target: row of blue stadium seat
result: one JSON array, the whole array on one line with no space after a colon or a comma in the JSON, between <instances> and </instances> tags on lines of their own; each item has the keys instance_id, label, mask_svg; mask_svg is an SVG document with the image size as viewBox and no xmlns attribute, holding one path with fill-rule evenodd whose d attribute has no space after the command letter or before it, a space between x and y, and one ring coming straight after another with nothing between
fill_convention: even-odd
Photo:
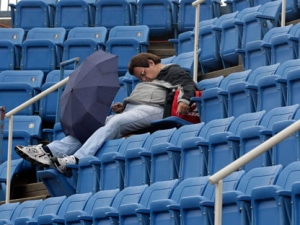
<instances>
[{"instance_id":1,"label":"row of blue stadium seat","mask_svg":"<svg viewBox=\"0 0 300 225\"><path fill-rule=\"evenodd\" d=\"M204 176L213 174L240 156L245 154L299 118L299 104L291 106L274 108L268 112L264 111L244 114L238 117L231 117L223 119L216 119L209 122L191 125L185 125L177 129L173 128L157 131L151 134L147 133L131 136L125 139L119 139L107 141L94 156L81 159L77 167L72 166L72 178L67 178L60 174L54 169L46 169L37 172L37 176L43 181L52 196L69 195L91 191L104 190L146 184L152 184L159 181L173 179L183 180L190 177ZM296 148L298 142L297 133L284 142L256 159L241 169L247 171L256 167L282 164L284 166L298 158L300 150ZM294 147L287 148L287 144Z\"/></svg>"},{"instance_id":2,"label":"row of blue stadium seat","mask_svg":"<svg viewBox=\"0 0 300 225\"><path fill-rule=\"evenodd\" d=\"M108 33L106 27L78 27L73 29L67 34L65 28L32 28L25 37L23 28L4 28L0 29L0 44L1 48L0 55L0 71L7 70L12 70L19 68L22 70L41 70L46 73L52 70L60 68L60 62L77 57L81 58L79 64L88 56L98 50L103 50L119 56L118 61L118 69L120 76L125 74L127 70L127 66L130 58L139 53L147 51L149 36L149 28L143 25L141 26L119 26L115 27ZM70 69L71 65L64 68Z\"/></svg>"},{"instance_id":3,"label":"row of blue stadium seat","mask_svg":"<svg viewBox=\"0 0 300 225\"><path fill-rule=\"evenodd\" d=\"M68 197L64 196L53 197L43 200L28 200L21 203L8 203L0 206L1 222L18 225L29 222L41 225L62 223L67 224L102 224L111 223L124 225L129 224L136 224L140 221L146 224L178 224L182 225L193 224L214 224L214 186L208 183L209 176L187 178L181 181L176 179L156 182L150 185L142 185L126 187L122 190L118 189L102 190L95 193L88 193L74 194ZM298 210L299 200L299 182L300 162L293 162L284 167L280 165L253 168L246 172L242 170L233 173L223 180L222 223L226 225L232 224L237 225L243 224L262 225L270 222L280 225L297 225L299 218Z\"/></svg>"},{"instance_id":4,"label":"row of blue stadium seat","mask_svg":"<svg viewBox=\"0 0 300 225\"><path fill-rule=\"evenodd\" d=\"M100 0L102 1L89 0L71 1L41 0L35 1L21 0L16 5L11 4L11 14L13 27L19 27L28 30L35 27L63 27L69 30L75 27L104 26L109 30L115 26L147 25L150 29L151 36L155 36L168 35L176 38L177 34L177 30L180 32L193 29L195 21L194 22L195 10L191 0L184 0L180 1L174 0L142 0L138 1L132 0ZM201 20L209 19L220 16L220 8L221 2L217 0L213 0L202 3L201 10ZM30 18L36 18L34 21ZM74 16L75 14L81 16Z\"/></svg>"}]
</instances>

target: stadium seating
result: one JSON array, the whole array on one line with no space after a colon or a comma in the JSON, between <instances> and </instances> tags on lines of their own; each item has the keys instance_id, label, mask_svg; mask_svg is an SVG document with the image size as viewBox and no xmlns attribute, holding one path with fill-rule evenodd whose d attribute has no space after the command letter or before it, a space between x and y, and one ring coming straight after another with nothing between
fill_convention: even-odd
<instances>
[{"instance_id":1,"label":"stadium seating","mask_svg":"<svg viewBox=\"0 0 300 225\"><path fill-rule=\"evenodd\" d=\"M108 30L104 27L76 27L71 29L68 33L67 39L63 44L64 49L63 52L62 61L64 61L78 57L80 60L78 66L83 62L85 58L100 49L105 51L105 43L107 38ZM65 69L74 69L74 67L71 63L70 65L65 66Z\"/></svg>"},{"instance_id":2,"label":"stadium seating","mask_svg":"<svg viewBox=\"0 0 300 225\"><path fill-rule=\"evenodd\" d=\"M178 31L179 34L183 32L190 31L194 30L195 24L195 14L196 8L192 6L193 1L191 0L183 0L179 2L178 15L177 21ZM200 9L200 22L209 20L220 16L220 10L221 2L218 0L210 0L202 3L201 2Z\"/></svg>"},{"instance_id":3,"label":"stadium seating","mask_svg":"<svg viewBox=\"0 0 300 225\"><path fill-rule=\"evenodd\" d=\"M208 150L209 148L208 157L208 174L210 175L215 173L232 162L240 157L239 152L240 154L240 134L242 130L248 127L252 127L258 125L261 121L266 112L261 110L260 112L250 113L245 113L235 118L230 125L227 131L221 132L216 133L209 136L208 141Z\"/></svg>"},{"instance_id":4,"label":"stadium seating","mask_svg":"<svg viewBox=\"0 0 300 225\"><path fill-rule=\"evenodd\" d=\"M56 0L34 0L36 1L28 0L17 1L17 4L9 4L11 10L12 26L16 28L23 28L27 33L31 29L35 27L53 27L54 25L55 10Z\"/></svg>"},{"instance_id":5,"label":"stadium seating","mask_svg":"<svg viewBox=\"0 0 300 225\"><path fill-rule=\"evenodd\" d=\"M44 73L39 70L22 71L18 70L8 70L0 73L0 100L2 105L5 106L7 112L11 110L34 97L35 96L40 93L42 84L44 81ZM38 106L39 108L38 101L36 104L30 105L18 113L18 115L32 115L38 112Z\"/></svg>"},{"instance_id":6,"label":"stadium seating","mask_svg":"<svg viewBox=\"0 0 300 225\"><path fill-rule=\"evenodd\" d=\"M246 80L251 71L249 70L244 71L232 73L227 76L220 82L218 87L214 88L210 88L203 91L201 97L194 97L190 99L197 104L198 111L201 112L201 121L206 123L214 119L226 118L228 114L228 87L232 84L244 81Z\"/></svg>"},{"instance_id":7,"label":"stadium seating","mask_svg":"<svg viewBox=\"0 0 300 225\"><path fill-rule=\"evenodd\" d=\"M62 47L66 37L66 30L62 26L57 28L33 28L29 30L27 34L26 39L22 44L22 48L21 69L24 70L41 70L46 73L47 73L58 68L62 58Z\"/></svg>"},{"instance_id":8,"label":"stadium seating","mask_svg":"<svg viewBox=\"0 0 300 225\"><path fill-rule=\"evenodd\" d=\"M287 76L287 105L289 105L298 104L299 102L298 96L299 90L299 75L298 71L300 70L293 70L295 71L291 71Z\"/></svg>"},{"instance_id":9,"label":"stadium seating","mask_svg":"<svg viewBox=\"0 0 300 225\"><path fill-rule=\"evenodd\" d=\"M102 1L96 1L95 6L96 6L95 25L95 26L99 27L100 26L105 27L110 31L113 27L118 26L130 26L135 25L135 15L131 14L136 10L136 4L132 4L132 2L127 0L104 0ZM132 12L132 8L134 9Z\"/></svg>"},{"instance_id":10,"label":"stadium seating","mask_svg":"<svg viewBox=\"0 0 300 225\"><path fill-rule=\"evenodd\" d=\"M199 90L206 90L206 89L218 87L219 83L224 79L224 76L222 75L214 78L212 78L202 80L197 83L197 86Z\"/></svg>"},{"instance_id":11,"label":"stadium seating","mask_svg":"<svg viewBox=\"0 0 300 225\"><path fill-rule=\"evenodd\" d=\"M149 27L145 25L138 26L116 26L111 29L109 33L108 39L106 43L106 51L110 53L118 56L118 68L119 76L124 76L127 71L127 67L130 59L135 55L142 52L147 52L148 43L149 39Z\"/></svg>"},{"instance_id":12,"label":"stadium seating","mask_svg":"<svg viewBox=\"0 0 300 225\"><path fill-rule=\"evenodd\" d=\"M14 212L16 209L20 204L20 202L13 202L15 203L10 203L2 204L0 207L0 218L3 220L10 221Z\"/></svg>"},{"instance_id":13,"label":"stadium seating","mask_svg":"<svg viewBox=\"0 0 300 225\"><path fill-rule=\"evenodd\" d=\"M274 124L280 121L292 120L300 105L291 105L293 106L278 107L271 110L266 113L258 126L249 127L244 129L240 132L240 157L268 139L272 136L272 129ZM267 166L271 166L271 152L269 150L254 159L243 167L244 170L247 171L256 167Z\"/></svg>"},{"instance_id":14,"label":"stadium seating","mask_svg":"<svg viewBox=\"0 0 300 225\"><path fill-rule=\"evenodd\" d=\"M176 26L177 21L178 5L179 1L175 0L174 1L170 0L141 0L137 2L137 6L136 25L145 25L149 27L150 31L149 33L150 37L159 37L170 36L177 39L178 32Z\"/></svg>"},{"instance_id":15,"label":"stadium seating","mask_svg":"<svg viewBox=\"0 0 300 225\"><path fill-rule=\"evenodd\" d=\"M243 10L247 8L249 8L253 7L253 3L252 1L244 0L226 0L225 2L231 10L230 12L242 11Z\"/></svg>"},{"instance_id":16,"label":"stadium seating","mask_svg":"<svg viewBox=\"0 0 300 225\"><path fill-rule=\"evenodd\" d=\"M258 83L261 78L271 76L275 74L278 67L280 63L272 65L259 67L251 72L245 81L233 84L228 87L228 116L238 116L244 113L249 113L264 110L269 110L264 108L257 109L257 95Z\"/></svg>"},{"instance_id":17,"label":"stadium seating","mask_svg":"<svg viewBox=\"0 0 300 225\"><path fill-rule=\"evenodd\" d=\"M152 203L158 200L162 199L166 199L170 197L174 191L178 184L178 180L174 180L162 181L153 183L145 190L137 204L126 204L122 205L119 209L118 218L116 218L115 222L118 222L123 225L127 224L129 221L135 223L139 221L144 224L149 224L150 214L150 207Z\"/></svg>"},{"instance_id":18,"label":"stadium seating","mask_svg":"<svg viewBox=\"0 0 300 225\"><path fill-rule=\"evenodd\" d=\"M134 148L128 149L125 153L125 164L124 187L141 185L146 184L150 185L151 152L152 146L153 146L162 142L169 142L176 129L177 128L170 128L172 129L159 130L151 134L147 139L144 144L142 148Z\"/></svg>"},{"instance_id":19,"label":"stadium seating","mask_svg":"<svg viewBox=\"0 0 300 225\"><path fill-rule=\"evenodd\" d=\"M208 141L210 136L216 133L220 132L224 132L228 130L234 118L230 117L222 119L217 119L207 122L200 130L197 136L185 138L182 142L181 147L181 155L179 173L178 178L179 176L180 181L190 177L206 176L208 172L208 145L209 145ZM196 167L195 165L200 165Z\"/></svg>"},{"instance_id":20,"label":"stadium seating","mask_svg":"<svg viewBox=\"0 0 300 225\"><path fill-rule=\"evenodd\" d=\"M93 26L95 21L95 4L94 6L95 1L89 0L61 0L63 1L58 1L56 5L55 22L54 26L57 27L62 27L66 29L68 31L73 28L76 27L86 27Z\"/></svg>"},{"instance_id":21,"label":"stadium seating","mask_svg":"<svg viewBox=\"0 0 300 225\"><path fill-rule=\"evenodd\" d=\"M178 55L172 60L172 63L177 64L189 74L191 78L193 78L194 72L194 51L189 51L191 52L185 52ZM198 55L200 52L200 50L198 50ZM199 68L199 67L200 66L196 67Z\"/></svg>"},{"instance_id":22,"label":"stadium seating","mask_svg":"<svg viewBox=\"0 0 300 225\"><path fill-rule=\"evenodd\" d=\"M16 69L20 67L21 53L21 45L24 40L25 35L25 31L21 28L0 28L0 71L8 70L12 70Z\"/></svg>"},{"instance_id":23,"label":"stadium seating","mask_svg":"<svg viewBox=\"0 0 300 225\"><path fill-rule=\"evenodd\" d=\"M179 207L181 217L180 220L180 224L184 225L193 224L205 224L205 221L210 220L208 221L213 221L213 218L209 217L214 213L206 213L205 210L209 210L208 206L203 212L199 206L200 204L204 205L205 204L209 204L213 205L215 194L214 196L215 187L214 185L208 184L205 189L203 195L200 196L196 195L188 197L182 198L180 202ZM224 178L222 186L223 186L223 192L235 190L239 184L240 180L245 173L242 169L241 171L234 172L225 178ZM205 219L207 215L209 218Z\"/></svg>"},{"instance_id":24,"label":"stadium seating","mask_svg":"<svg viewBox=\"0 0 300 225\"><path fill-rule=\"evenodd\" d=\"M291 204L291 196L286 194L291 192L293 184L298 181L297 176L298 178L300 170L300 166L299 161L288 164L280 173L274 185L270 185L262 187L258 187L254 189L251 193L251 203L253 210L252 209L253 214L252 218L253 218L252 224L257 225L265 224L270 221L273 224L291 224L291 208L293 204Z\"/></svg>"}]
</instances>

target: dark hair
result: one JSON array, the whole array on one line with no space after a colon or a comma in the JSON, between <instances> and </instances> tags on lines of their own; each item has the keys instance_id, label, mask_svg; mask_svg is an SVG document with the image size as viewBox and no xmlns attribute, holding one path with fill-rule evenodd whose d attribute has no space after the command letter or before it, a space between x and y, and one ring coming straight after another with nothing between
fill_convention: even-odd
<instances>
[{"instance_id":1,"label":"dark hair","mask_svg":"<svg viewBox=\"0 0 300 225\"><path fill-rule=\"evenodd\" d=\"M148 59L149 61L149 59L153 61L156 65L157 64L161 63L161 58L156 55L149 53L141 53L131 58L131 59L128 65L128 69L129 73L133 75L134 73L134 68L137 67L149 67Z\"/></svg>"}]
</instances>

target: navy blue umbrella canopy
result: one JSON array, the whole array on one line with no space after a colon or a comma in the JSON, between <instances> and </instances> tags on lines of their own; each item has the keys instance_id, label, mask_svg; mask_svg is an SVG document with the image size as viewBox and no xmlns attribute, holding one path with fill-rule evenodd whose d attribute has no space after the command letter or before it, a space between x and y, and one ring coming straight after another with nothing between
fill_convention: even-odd
<instances>
[{"instance_id":1,"label":"navy blue umbrella canopy","mask_svg":"<svg viewBox=\"0 0 300 225\"><path fill-rule=\"evenodd\" d=\"M66 135L71 135L77 138L83 144L96 130L104 125L113 100L119 88L118 69L118 56L107 53L101 50L99 50L92 54L84 60L80 66L70 74L69 79L60 99L61 117L60 121L63 130Z\"/></svg>"}]
</instances>

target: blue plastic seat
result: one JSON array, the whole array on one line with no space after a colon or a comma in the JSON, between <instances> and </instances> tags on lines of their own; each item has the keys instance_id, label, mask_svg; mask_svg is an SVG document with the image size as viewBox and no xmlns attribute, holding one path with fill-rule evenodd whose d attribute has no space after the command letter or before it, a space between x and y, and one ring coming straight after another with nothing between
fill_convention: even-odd
<instances>
[{"instance_id":1,"label":"blue plastic seat","mask_svg":"<svg viewBox=\"0 0 300 225\"><path fill-rule=\"evenodd\" d=\"M68 212L70 212L80 210L84 210L85 207L89 199L91 198L92 194L90 193L86 193L82 194L75 194L65 199L61 205L57 213L51 213L51 212L40 215L39 215L37 219L38 225L54 224L61 223L65 223L65 217Z\"/></svg>"},{"instance_id":2,"label":"blue plastic seat","mask_svg":"<svg viewBox=\"0 0 300 225\"><path fill-rule=\"evenodd\" d=\"M137 26L116 26L111 29L109 33L108 39L106 43L106 51L112 54L118 55L118 68L119 76L124 76L127 71L127 67L130 60L133 56L137 54L142 52L146 52L149 44L149 27L145 25L141 25Z\"/></svg>"},{"instance_id":3,"label":"blue plastic seat","mask_svg":"<svg viewBox=\"0 0 300 225\"><path fill-rule=\"evenodd\" d=\"M13 70L19 68L20 68L21 52L21 44L23 43L25 35L25 31L21 28L0 28L0 71L9 70Z\"/></svg>"},{"instance_id":4,"label":"blue plastic seat","mask_svg":"<svg viewBox=\"0 0 300 225\"><path fill-rule=\"evenodd\" d=\"M99 191L92 195L88 200L83 210L75 210L67 212L64 217L66 225L74 225L79 223L83 224L87 224L92 221L93 217L92 218L93 212L96 208L107 207L111 206L116 196L119 192L119 191L120 190L116 189L114 190L107 190Z\"/></svg>"},{"instance_id":5,"label":"blue plastic seat","mask_svg":"<svg viewBox=\"0 0 300 225\"><path fill-rule=\"evenodd\" d=\"M66 29L68 31L73 28L76 27L85 27L94 26L95 22L95 4L94 6L95 1L91 0L61 0L63 1L58 1L56 5L55 22L54 26L57 27L62 27Z\"/></svg>"},{"instance_id":6,"label":"blue plastic seat","mask_svg":"<svg viewBox=\"0 0 300 225\"><path fill-rule=\"evenodd\" d=\"M177 24L178 28L178 33L180 33L193 30L195 26L195 7L192 6L192 0L183 0L179 2L178 16L178 20ZM202 3L201 2L200 9L200 24L201 22L202 21L209 20L220 16L220 12L221 2L217 0L210 0Z\"/></svg>"},{"instance_id":7,"label":"blue plastic seat","mask_svg":"<svg viewBox=\"0 0 300 225\"><path fill-rule=\"evenodd\" d=\"M67 38L63 45L64 47L62 59L64 61L78 57L80 60L78 64L79 66L83 62L85 58L100 49L105 51L105 44L108 34L107 28L103 27L76 27L69 30ZM70 64L70 65L65 66L65 69L74 69L74 65Z\"/></svg>"},{"instance_id":8,"label":"blue plastic seat","mask_svg":"<svg viewBox=\"0 0 300 225\"><path fill-rule=\"evenodd\" d=\"M20 225L28 223L37 223L38 218L40 215L47 214L54 214L58 213L59 209L63 202L66 198L66 196L62 196L58 197L48 198L44 200L37 206L35 211L33 215L32 216L28 215L25 214L15 219L14 224L16 225Z\"/></svg>"},{"instance_id":9,"label":"blue plastic seat","mask_svg":"<svg viewBox=\"0 0 300 225\"><path fill-rule=\"evenodd\" d=\"M120 207L118 215L119 223L123 225L128 224L129 221L135 224L139 222L143 224L148 224L150 216L150 207L152 203L158 200L162 199L166 199L170 197L174 191L178 184L178 179L163 181L156 182L147 187L138 203L139 204L127 204Z\"/></svg>"},{"instance_id":10,"label":"blue plastic seat","mask_svg":"<svg viewBox=\"0 0 300 225\"><path fill-rule=\"evenodd\" d=\"M231 12L241 11L247 8L249 8L253 7L253 1L251 0L226 0L225 2L227 6L231 9Z\"/></svg>"},{"instance_id":11,"label":"blue plastic seat","mask_svg":"<svg viewBox=\"0 0 300 225\"><path fill-rule=\"evenodd\" d=\"M22 51L21 66L20 66L22 70L41 70L47 73L53 70L57 69L62 59L62 47L66 37L66 30L61 27L57 28L33 28L29 30L27 34L26 39L22 44Z\"/></svg>"},{"instance_id":12,"label":"blue plastic seat","mask_svg":"<svg viewBox=\"0 0 300 225\"><path fill-rule=\"evenodd\" d=\"M175 224L180 222L180 213L179 209L180 201L189 197L199 196L203 196L203 195L208 183L208 176L202 176L200 177L188 178L182 181L177 185L172 194L169 198L162 198L158 200L151 203L150 206L150 216L152 224L171 224L174 220Z\"/></svg>"},{"instance_id":13,"label":"blue plastic seat","mask_svg":"<svg viewBox=\"0 0 300 225\"><path fill-rule=\"evenodd\" d=\"M209 136L208 141L208 147L209 151L208 156L208 174L210 175L216 172L229 164L240 157L240 134L242 130L248 127L252 127L260 124L261 121L266 112L264 111L259 111L261 112L246 113L236 117L230 125L227 131L223 132L216 133Z\"/></svg>"},{"instance_id":14,"label":"blue plastic seat","mask_svg":"<svg viewBox=\"0 0 300 225\"><path fill-rule=\"evenodd\" d=\"M124 186L126 187L146 184L150 185L151 155L151 150L154 145L170 141L172 136L176 130L176 128L170 128L172 129L159 130L151 134L144 143L143 147L139 148L134 148L128 149L125 153L125 171Z\"/></svg>"},{"instance_id":15,"label":"blue plastic seat","mask_svg":"<svg viewBox=\"0 0 300 225\"><path fill-rule=\"evenodd\" d=\"M34 0L36 1L28 0L17 1L17 4L10 4L11 10L12 26L16 28L23 28L27 33L31 29L35 27L53 27L54 25L55 7L57 0Z\"/></svg>"},{"instance_id":16,"label":"blue plastic seat","mask_svg":"<svg viewBox=\"0 0 300 225\"><path fill-rule=\"evenodd\" d=\"M257 107L258 83L261 78L267 77L271 76L275 74L279 64L273 64L275 65L263 66L259 67L251 72L245 81L233 84L228 87L228 116L234 116L236 117L245 113L249 113L264 110L264 109L268 111L268 109L262 108L258 110Z\"/></svg>"},{"instance_id":17,"label":"blue plastic seat","mask_svg":"<svg viewBox=\"0 0 300 225\"><path fill-rule=\"evenodd\" d=\"M197 85L197 86L199 90L206 90L206 89L218 87L220 83L224 78L224 76L222 75L214 78L212 78L204 79L198 82Z\"/></svg>"},{"instance_id":18,"label":"blue plastic seat","mask_svg":"<svg viewBox=\"0 0 300 225\"><path fill-rule=\"evenodd\" d=\"M257 110L269 110L275 107L287 106L287 77L290 72L295 70L299 70L299 65L300 59L295 59L293 60L288 60L280 64L276 71L274 75L265 77L263 77L258 81L257 86Z\"/></svg>"},{"instance_id":19,"label":"blue plastic seat","mask_svg":"<svg viewBox=\"0 0 300 225\"><path fill-rule=\"evenodd\" d=\"M262 167L258 167L251 170L245 173L242 177L236 189L237 190L227 191L223 193L222 208L222 223L225 224L239 225L242 224L251 224L251 203L250 205L251 197L251 192L256 188L261 186L265 186L275 184L280 173L282 169L282 165L275 165L277 166ZM204 202L200 203L201 210L206 213L205 222L209 222L209 219L213 224L214 217L213 204Z\"/></svg>"},{"instance_id":20,"label":"blue plastic seat","mask_svg":"<svg viewBox=\"0 0 300 225\"><path fill-rule=\"evenodd\" d=\"M203 91L201 97L194 97L190 99L196 103L199 112L201 112L201 121L206 123L214 119L226 118L228 115L228 87L235 83L242 82L246 80L251 71L249 70L244 71L232 73L227 76L220 82L218 87L214 88L210 88Z\"/></svg>"},{"instance_id":21,"label":"blue plastic seat","mask_svg":"<svg viewBox=\"0 0 300 225\"><path fill-rule=\"evenodd\" d=\"M287 34L291 28L292 24L287 26L281 27L275 27L269 30L264 36L262 40L258 40L247 43L245 47L244 58L245 56L243 63L245 69L251 69L253 70L261 66L270 65L271 61L271 40L275 37L283 34Z\"/></svg>"},{"instance_id":22,"label":"blue plastic seat","mask_svg":"<svg viewBox=\"0 0 300 225\"><path fill-rule=\"evenodd\" d=\"M136 25L145 25L149 27L150 31L150 37L162 37L166 36L170 37L177 38L178 32L176 27L178 7L179 1L175 0L174 1L168 0L141 0L137 2L137 6Z\"/></svg>"},{"instance_id":23,"label":"blue plastic seat","mask_svg":"<svg viewBox=\"0 0 300 225\"><path fill-rule=\"evenodd\" d=\"M239 12L236 12L232 13L228 13L221 16L217 19L213 25L203 26L205 27L200 28L199 33L199 45L201 49L201 53L199 56L199 60L201 67L202 73L204 74L208 72L217 70L223 68L222 62L219 53L220 53L221 31L222 26L225 22L230 20L236 17L238 13Z\"/></svg>"},{"instance_id":24,"label":"blue plastic seat","mask_svg":"<svg viewBox=\"0 0 300 225\"><path fill-rule=\"evenodd\" d=\"M37 208L42 202L43 200L41 199L37 199L39 200L28 200L21 203L14 211L10 220L6 220L5 218L0 218L0 223L3 224L14 224L15 220L19 218L20 217L32 217L34 214Z\"/></svg>"},{"instance_id":25,"label":"blue plastic seat","mask_svg":"<svg viewBox=\"0 0 300 225\"><path fill-rule=\"evenodd\" d=\"M181 145L184 139L197 136L203 125L203 123L198 123L200 124L185 125L177 129L173 134L169 142L162 142L153 146L151 149L151 165L150 184L160 181L169 180L178 178L180 165Z\"/></svg>"},{"instance_id":26,"label":"blue plastic seat","mask_svg":"<svg viewBox=\"0 0 300 225\"><path fill-rule=\"evenodd\" d=\"M172 60L172 63L177 64L189 74L191 78L193 78L194 70L194 51L189 51L191 52L185 52L178 55Z\"/></svg>"},{"instance_id":27,"label":"blue plastic seat","mask_svg":"<svg viewBox=\"0 0 300 225\"><path fill-rule=\"evenodd\" d=\"M41 70L23 71L7 70L0 73L0 100L2 105L6 108L7 112L11 110L34 97L35 96L40 93L41 87L44 80L44 74ZM18 113L18 115L32 115L37 112L39 107L38 102L27 107L23 110Z\"/></svg>"},{"instance_id":28,"label":"blue plastic seat","mask_svg":"<svg viewBox=\"0 0 300 225\"><path fill-rule=\"evenodd\" d=\"M226 132L229 128L234 118L230 117L228 118L220 119L216 119L208 122L201 128L197 136L185 138L182 142L181 147L181 158L179 172L179 179L183 180L190 177L206 176L208 171L208 141L209 137L215 133L222 132ZM194 165L200 165L196 167Z\"/></svg>"},{"instance_id":29,"label":"blue plastic seat","mask_svg":"<svg viewBox=\"0 0 300 225\"><path fill-rule=\"evenodd\" d=\"M123 0L105 0L101 1L97 1L95 4L96 8L95 22L95 26L101 26L105 27L110 31L113 27L118 26L130 26L135 25L135 13L133 16L132 14L136 9L136 4L132 4L132 2L131 1ZM132 9L133 7L134 11L132 13Z\"/></svg>"},{"instance_id":30,"label":"blue plastic seat","mask_svg":"<svg viewBox=\"0 0 300 225\"><path fill-rule=\"evenodd\" d=\"M134 148L142 147L147 139L150 135L150 133L146 133L142 134L133 135L124 140L118 150L118 152L112 152L104 153L100 159L101 163L100 180L100 190L106 190L113 189L117 188L122 190L124 187L124 180L125 154L127 150ZM114 179L110 178L114 177Z\"/></svg>"},{"instance_id":31,"label":"blue plastic seat","mask_svg":"<svg viewBox=\"0 0 300 225\"><path fill-rule=\"evenodd\" d=\"M122 206L127 205L136 204L140 201L141 197L143 194L147 189L148 185L143 185L139 186L134 186L125 188L117 194L111 206L97 207L99 208L94 209L93 214L93 219L92 223L96 225L105 224L118 224L119 222L119 211Z\"/></svg>"},{"instance_id":32,"label":"blue plastic seat","mask_svg":"<svg viewBox=\"0 0 300 225\"><path fill-rule=\"evenodd\" d=\"M196 224L205 224L205 219L206 215L210 217L212 213L204 211L202 213L202 208L199 207L199 204L209 204L214 205L215 189L215 185L207 184L207 185L202 195L196 195L182 198L179 203L180 215L181 215L180 222L181 225ZM222 184L223 188L222 187L223 192L235 190L238 185L240 180L245 173L242 169L241 171L233 172L223 180ZM208 220L212 221L212 218L208 218ZM208 209L210 208L205 208Z\"/></svg>"},{"instance_id":33,"label":"blue plastic seat","mask_svg":"<svg viewBox=\"0 0 300 225\"><path fill-rule=\"evenodd\" d=\"M281 121L292 120L294 117L300 105L294 105L292 106L278 107L271 110L266 113L262 119L260 124L256 126L250 127L243 129L240 133L240 156L245 154L266 140L272 137L272 131L274 124ZM257 157L242 168L246 171L248 171L253 168L263 166L271 166L271 151L266 151L265 153Z\"/></svg>"},{"instance_id":34,"label":"blue plastic seat","mask_svg":"<svg viewBox=\"0 0 300 225\"><path fill-rule=\"evenodd\" d=\"M293 162L284 167L280 173L277 180L274 185L270 185L262 187L258 187L254 189L251 193L251 203L253 210L253 219L252 224L259 225L265 224L269 222L275 225L292 224L291 219L292 211L291 213L292 206L291 193L293 184L296 182L300 182L298 178L300 174L300 161L296 162Z\"/></svg>"},{"instance_id":35,"label":"blue plastic seat","mask_svg":"<svg viewBox=\"0 0 300 225\"><path fill-rule=\"evenodd\" d=\"M10 203L2 204L0 207L0 217L1 219L10 221L13 214L16 209L20 204L20 202L13 202L15 203Z\"/></svg>"},{"instance_id":36,"label":"blue plastic seat","mask_svg":"<svg viewBox=\"0 0 300 225\"><path fill-rule=\"evenodd\" d=\"M298 71L300 70L293 70L295 71L291 71L287 76L287 105L299 104L298 94L299 96L299 75Z\"/></svg>"},{"instance_id":37,"label":"blue plastic seat","mask_svg":"<svg viewBox=\"0 0 300 225\"><path fill-rule=\"evenodd\" d=\"M46 121L54 124L57 112L58 95L58 91L54 91L40 100L39 109L39 114L43 121ZM44 91L60 81L61 71L59 70L51 70L47 75L44 83L41 88L41 91ZM74 70L64 70L63 79L70 75L73 71Z\"/></svg>"}]
</instances>

